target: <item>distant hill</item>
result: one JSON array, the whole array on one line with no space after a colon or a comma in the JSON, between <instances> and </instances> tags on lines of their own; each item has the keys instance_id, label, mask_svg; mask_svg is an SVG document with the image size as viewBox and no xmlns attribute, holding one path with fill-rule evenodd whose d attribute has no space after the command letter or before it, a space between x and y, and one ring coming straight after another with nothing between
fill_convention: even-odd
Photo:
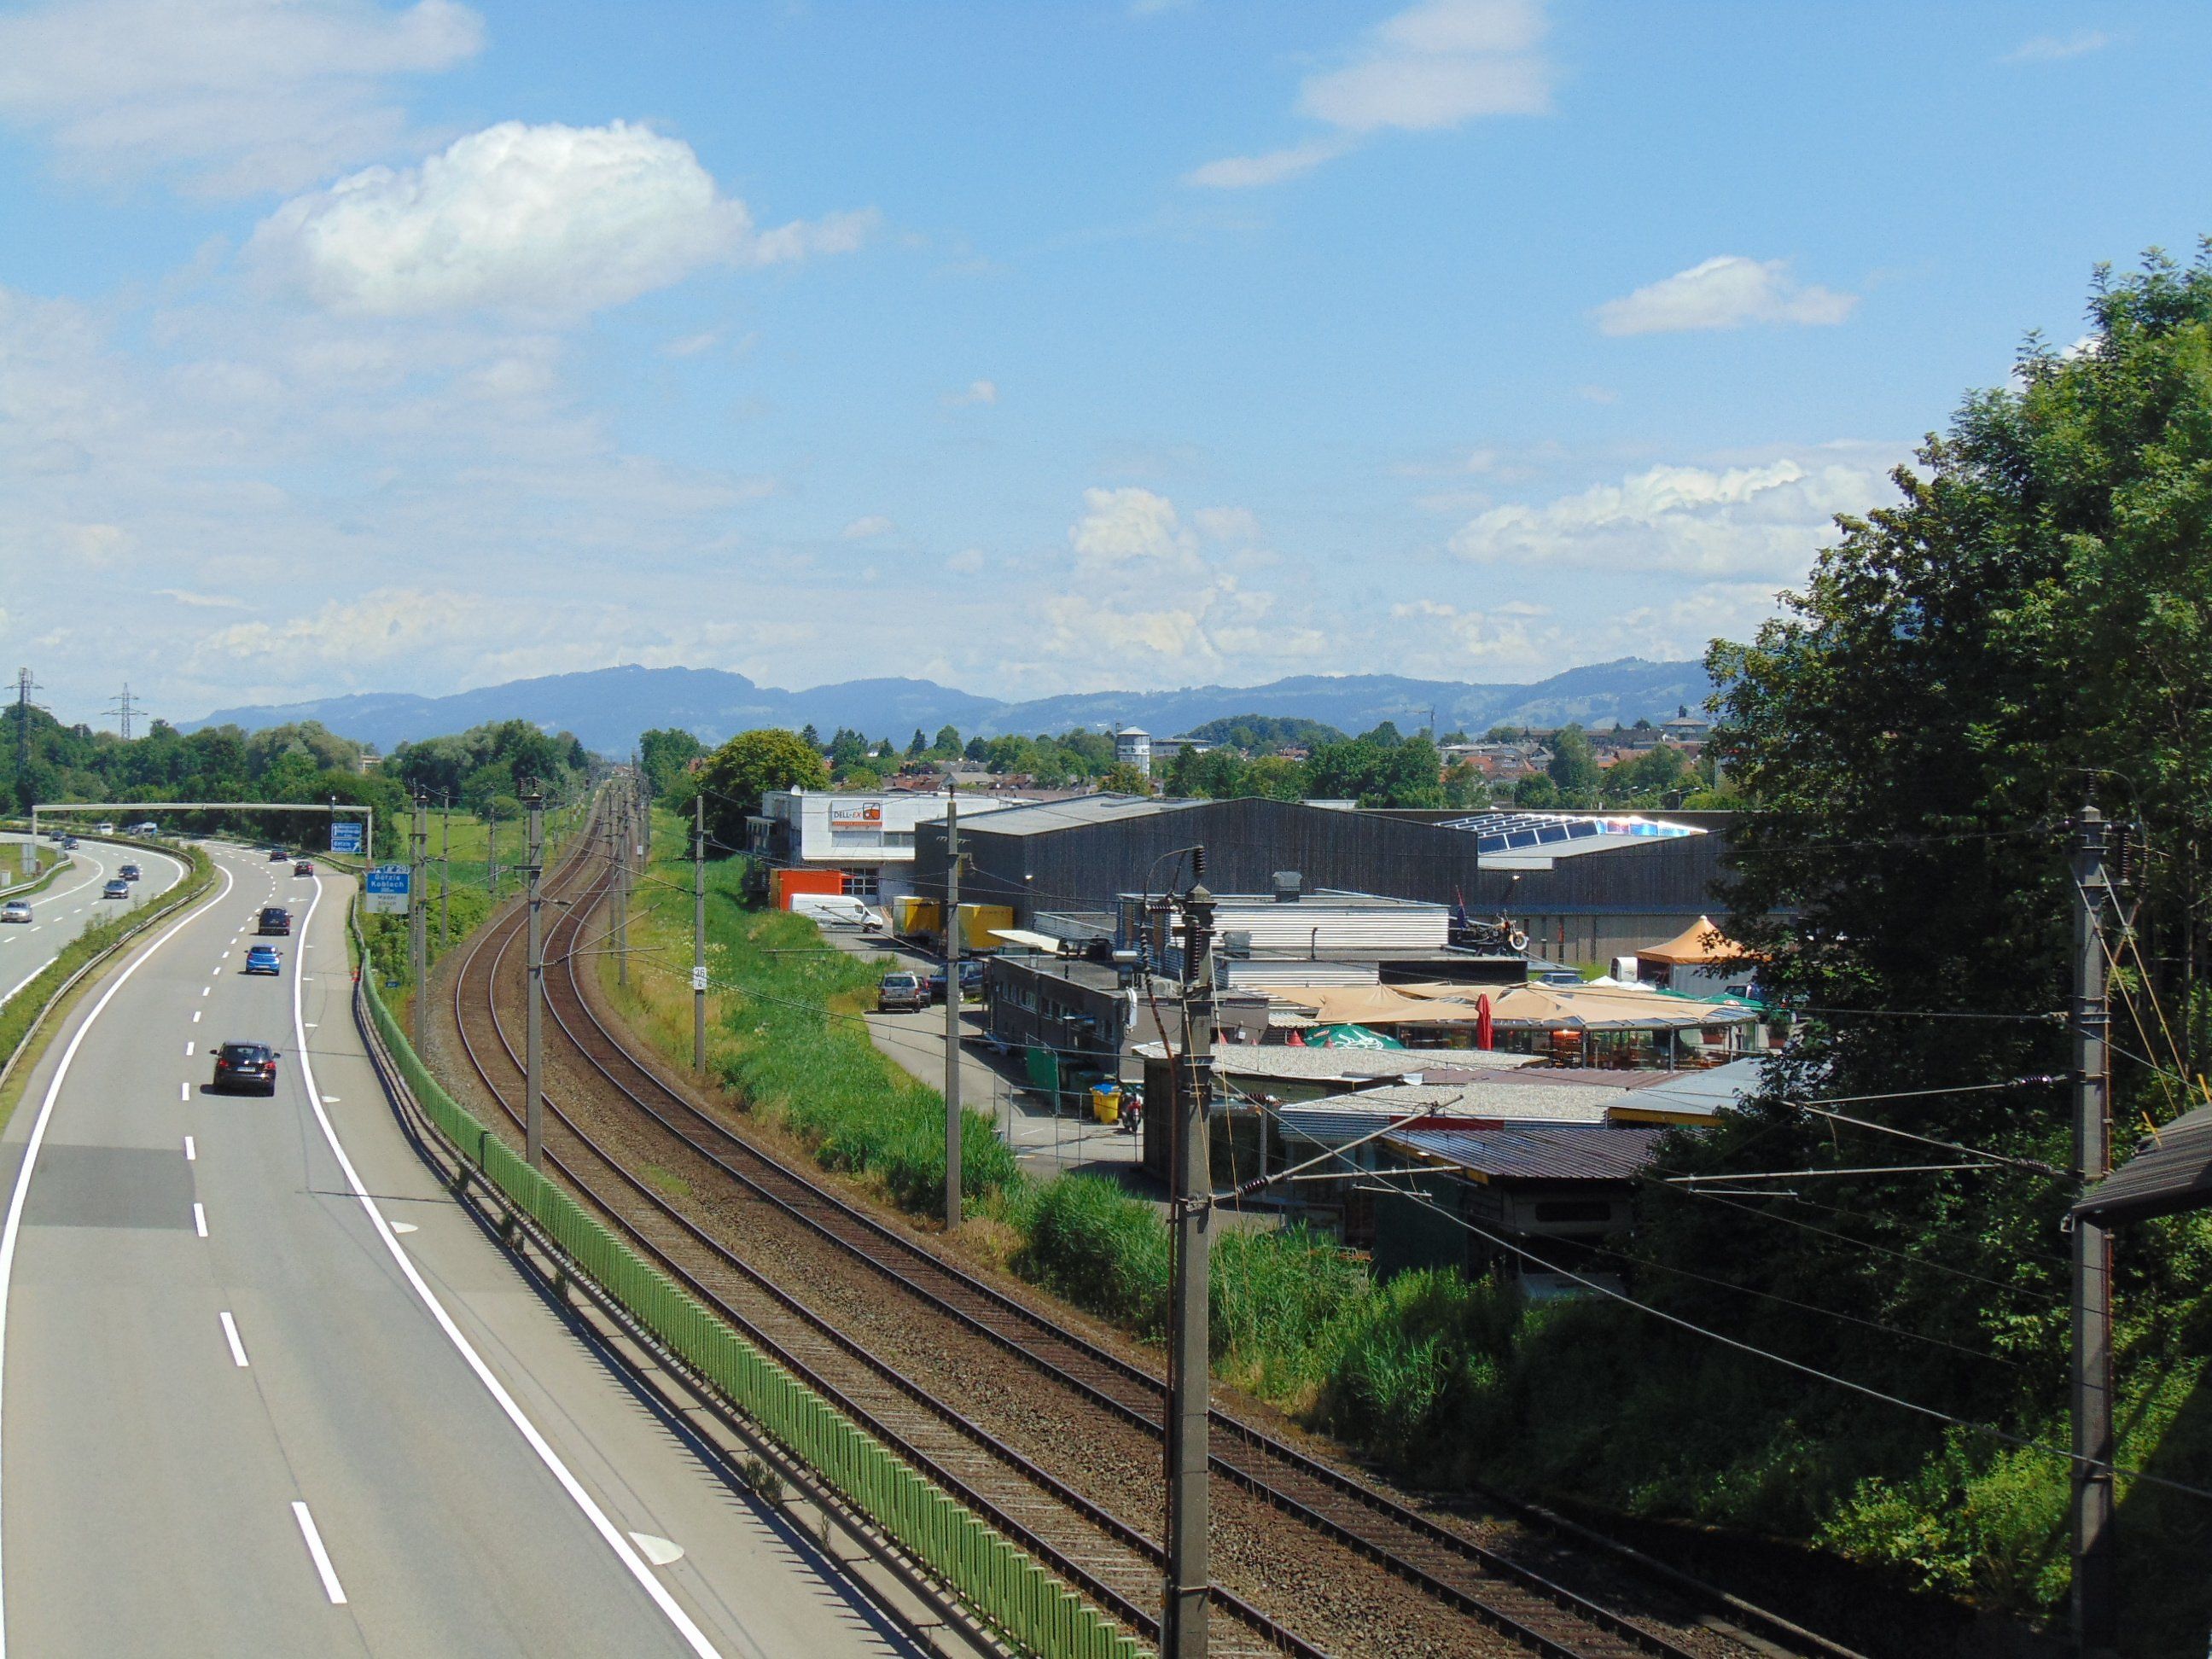
<instances>
[{"instance_id":1,"label":"distant hill","mask_svg":"<svg viewBox=\"0 0 2212 1659\"><path fill-rule=\"evenodd\" d=\"M625 754L647 728L680 726L712 743L754 726L815 726L825 736L842 725L902 744L917 726L931 735L948 722L966 736L1043 732L1133 724L1165 737L1241 714L1311 720L1356 733L1390 719L1404 731L1427 726L1431 707L1438 734L1460 727L1477 734L1494 725L1629 724L1639 718L1661 719L1705 700L1711 690L1699 662L1652 662L1634 658L1572 669L1534 684L1456 683L1380 675L1292 677L1260 686L1084 693L1013 703L913 678L853 680L795 692L760 685L742 674L714 670L627 666L521 680L434 698L404 693L364 693L291 704L220 709L182 729L232 723L250 730L306 720L381 749L500 719L525 718L549 729L568 729L597 752Z\"/></svg>"}]
</instances>

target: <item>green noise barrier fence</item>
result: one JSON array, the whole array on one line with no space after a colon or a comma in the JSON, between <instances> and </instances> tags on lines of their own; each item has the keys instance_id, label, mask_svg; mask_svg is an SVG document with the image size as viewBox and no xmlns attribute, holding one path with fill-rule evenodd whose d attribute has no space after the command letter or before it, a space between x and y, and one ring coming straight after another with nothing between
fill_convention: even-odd
<instances>
[{"instance_id":1,"label":"green noise barrier fence","mask_svg":"<svg viewBox=\"0 0 2212 1659\"><path fill-rule=\"evenodd\" d=\"M548 1233L577 1271L586 1275L731 1403L831 1486L915 1560L927 1565L969 1607L1024 1651L1060 1659L1140 1659L1148 1650L1041 1564L892 1453L641 1258L452 1097L422 1064L365 971L361 981L375 1028L422 1109L494 1185Z\"/></svg>"}]
</instances>

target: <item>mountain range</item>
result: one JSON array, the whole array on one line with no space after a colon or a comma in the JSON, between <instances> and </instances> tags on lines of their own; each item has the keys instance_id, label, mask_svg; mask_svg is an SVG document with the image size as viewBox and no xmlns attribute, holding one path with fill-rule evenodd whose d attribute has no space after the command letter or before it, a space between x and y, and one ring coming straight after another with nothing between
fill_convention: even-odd
<instances>
[{"instance_id":1,"label":"mountain range","mask_svg":"<svg viewBox=\"0 0 2212 1659\"><path fill-rule=\"evenodd\" d=\"M1008 702L913 678L860 679L788 692L723 670L626 666L525 679L434 698L410 693L362 693L289 704L221 709L181 729L234 723L248 730L307 720L381 749L502 719L523 718L550 730L568 730L599 753L626 754L646 729L683 726L710 744L750 726L815 727L825 736L842 726L904 744L911 732L952 725L967 736L1138 726L1163 737L1225 715L1255 714L1311 718L1355 733L1389 720L1408 731L1433 720L1438 734L1461 728L1477 734L1494 725L1602 725L1666 717L1705 699L1712 690L1700 662L1627 659L1570 669L1536 684L1476 684L1379 675L1297 676L1245 688L1211 685L1164 691L1100 691Z\"/></svg>"}]
</instances>

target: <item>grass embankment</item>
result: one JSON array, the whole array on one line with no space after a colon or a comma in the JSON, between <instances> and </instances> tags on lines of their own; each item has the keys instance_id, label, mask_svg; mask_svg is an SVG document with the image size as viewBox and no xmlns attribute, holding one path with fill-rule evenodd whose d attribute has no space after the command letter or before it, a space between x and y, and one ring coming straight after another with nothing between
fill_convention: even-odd
<instances>
[{"instance_id":1,"label":"grass embankment","mask_svg":"<svg viewBox=\"0 0 2212 1659\"><path fill-rule=\"evenodd\" d=\"M860 1014L872 1007L878 968L823 945L816 927L801 916L744 907L740 860L708 866L709 1071L761 1117L794 1135L823 1166L857 1176L902 1210L941 1215L945 1162L943 1097L875 1048ZM1361 1260L1301 1227L1270 1231L1222 1229L1212 1247L1212 1311L1218 1372L1227 1382L1382 1452L1419 1443L1442 1382L1474 1340L1492 1340L1512 1323L1512 1299L1449 1273L1414 1273L1381 1286ZM1110 1181L1082 1175L1039 1180L1021 1170L986 1115L969 1111L963 1136L963 1182L975 1237L1022 1277L1149 1341L1164 1336L1169 1300L1169 1235L1157 1212ZM690 873L683 825L665 818L656 823L653 883L641 885L631 988L616 998L631 1020L672 1056L689 1063L691 1037Z\"/></svg>"},{"instance_id":2,"label":"grass embankment","mask_svg":"<svg viewBox=\"0 0 2212 1659\"><path fill-rule=\"evenodd\" d=\"M215 878L211 860L201 848L187 847L181 849L188 866L185 878L173 889L153 900L93 924L62 950L58 957L0 1007L0 1068L15 1058L42 1012L71 976L101 953L148 926L152 915L179 908L204 893ZM0 1094L0 1124L4 1124L20 1095L31 1067L19 1063L5 1092Z\"/></svg>"}]
</instances>

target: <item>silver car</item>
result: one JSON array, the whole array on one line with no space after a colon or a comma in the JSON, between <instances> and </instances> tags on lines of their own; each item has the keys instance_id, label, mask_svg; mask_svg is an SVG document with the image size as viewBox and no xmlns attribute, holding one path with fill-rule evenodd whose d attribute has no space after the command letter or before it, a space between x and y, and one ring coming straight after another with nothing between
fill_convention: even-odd
<instances>
[{"instance_id":1,"label":"silver car","mask_svg":"<svg viewBox=\"0 0 2212 1659\"><path fill-rule=\"evenodd\" d=\"M21 899L15 899L0 905L0 923L30 923L33 920L33 908L27 902Z\"/></svg>"}]
</instances>

